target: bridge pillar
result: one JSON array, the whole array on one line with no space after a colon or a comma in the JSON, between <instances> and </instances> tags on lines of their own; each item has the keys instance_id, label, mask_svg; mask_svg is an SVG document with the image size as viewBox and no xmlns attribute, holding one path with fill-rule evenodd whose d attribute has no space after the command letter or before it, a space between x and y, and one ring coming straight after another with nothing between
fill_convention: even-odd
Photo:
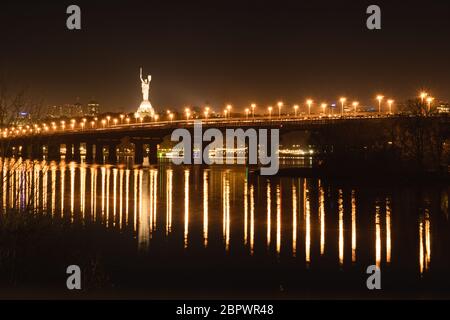
<instances>
[{"instance_id":1,"label":"bridge pillar","mask_svg":"<svg viewBox=\"0 0 450 320\"><path fill-rule=\"evenodd\" d=\"M43 155L42 146L38 141L37 143L33 143L32 146L31 153L31 157L32 159L41 160L43 159Z\"/></svg>"},{"instance_id":2,"label":"bridge pillar","mask_svg":"<svg viewBox=\"0 0 450 320\"><path fill-rule=\"evenodd\" d=\"M245 163L248 166L250 163L250 146L249 141L244 141L244 143L242 147L244 148L243 154Z\"/></svg>"},{"instance_id":3,"label":"bridge pillar","mask_svg":"<svg viewBox=\"0 0 450 320\"><path fill-rule=\"evenodd\" d=\"M142 142L138 141L137 141L135 142L134 143L134 164L139 165L141 165L143 162L144 155L143 154L143 146Z\"/></svg>"},{"instance_id":4,"label":"bridge pillar","mask_svg":"<svg viewBox=\"0 0 450 320\"><path fill-rule=\"evenodd\" d=\"M14 145L10 144L7 147L6 151L8 155L10 158L13 157L14 157Z\"/></svg>"},{"instance_id":5,"label":"bridge pillar","mask_svg":"<svg viewBox=\"0 0 450 320\"><path fill-rule=\"evenodd\" d=\"M20 146L16 144L13 144L11 147L11 153L12 157L17 158L20 156L19 146L20 148Z\"/></svg>"},{"instance_id":6,"label":"bridge pillar","mask_svg":"<svg viewBox=\"0 0 450 320\"><path fill-rule=\"evenodd\" d=\"M237 163L237 153L235 149L238 145L238 144L235 139L233 139L231 147L232 148L231 150L227 148L229 142L227 141L225 142L224 140L224 148L226 148L224 154L225 160L224 158L224 163L229 164L235 164L236 161Z\"/></svg>"},{"instance_id":7,"label":"bridge pillar","mask_svg":"<svg viewBox=\"0 0 450 320\"><path fill-rule=\"evenodd\" d=\"M189 159L190 157L190 163L191 165L195 164L194 149L195 145L193 140L195 139L191 139L190 150ZM182 152L186 152L186 150L185 150Z\"/></svg>"},{"instance_id":8,"label":"bridge pillar","mask_svg":"<svg viewBox=\"0 0 450 320\"><path fill-rule=\"evenodd\" d=\"M48 159L51 161L60 161L61 157L60 150L60 145L58 144L49 144L48 147Z\"/></svg>"},{"instance_id":9,"label":"bridge pillar","mask_svg":"<svg viewBox=\"0 0 450 320\"><path fill-rule=\"evenodd\" d=\"M259 140L258 143L259 147L258 154L258 163L261 156L267 157L270 156L272 157L271 150L271 145L272 147L271 140L271 134L270 130L268 130L267 135L267 140L265 141Z\"/></svg>"},{"instance_id":10,"label":"bridge pillar","mask_svg":"<svg viewBox=\"0 0 450 320\"><path fill-rule=\"evenodd\" d=\"M103 164L104 159L103 154L103 145L99 143L98 142L95 146L95 163L99 164Z\"/></svg>"},{"instance_id":11,"label":"bridge pillar","mask_svg":"<svg viewBox=\"0 0 450 320\"><path fill-rule=\"evenodd\" d=\"M117 145L113 144L111 144L109 145L108 154L108 163L111 164L116 164L117 162Z\"/></svg>"},{"instance_id":12,"label":"bridge pillar","mask_svg":"<svg viewBox=\"0 0 450 320\"><path fill-rule=\"evenodd\" d=\"M258 163L258 140L256 146L250 144L250 139L244 139L246 140L242 142L242 148L244 148L244 150L242 150L241 156L244 157L245 163L247 166L252 165L257 165ZM252 154L255 162L251 163L249 162ZM269 148L270 146L270 141L269 143ZM269 132L269 136L270 138L270 134Z\"/></svg>"},{"instance_id":13,"label":"bridge pillar","mask_svg":"<svg viewBox=\"0 0 450 320\"><path fill-rule=\"evenodd\" d=\"M2 155L3 157L7 157L7 158L11 157L12 151L12 149L10 145L8 144L10 143L4 143L2 146Z\"/></svg>"},{"instance_id":14,"label":"bridge pillar","mask_svg":"<svg viewBox=\"0 0 450 320\"><path fill-rule=\"evenodd\" d=\"M31 145L27 144L25 145L23 144L19 146L19 148L20 156L24 159L29 159L31 154Z\"/></svg>"},{"instance_id":15,"label":"bridge pillar","mask_svg":"<svg viewBox=\"0 0 450 320\"><path fill-rule=\"evenodd\" d=\"M206 141L203 141L203 139L201 139L202 143L201 141L201 148L200 152L202 157L202 164L206 164L206 162L209 158L209 154L205 156L204 155L204 151L207 146L210 142Z\"/></svg>"},{"instance_id":16,"label":"bridge pillar","mask_svg":"<svg viewBox=\"0 0 450 320\"><path fill-rule=\"evenodd\" d=\"M73 146L74 146L73 151L73 160L77 162L79 162L81 161L80 146L80 142L75 142Z\"/></svg>"},{"instance_id":17,"label":"bridge pillar","mask_svg":"<svg viewBox=\"0 0 450 320\"><path fill-rule=\"evenodd\" d=\"M151 165L159 163L158 162L157 155L158 147L156 143L153 143L149 145L149 162Z\"/></svg>"},{"instance_id":18,"label":"bridge pillar","mask_svg":"<svg viewBox=\"0 0 450 320\"><path fill-rule=\"evenodd\" d=\"M86 163L92 163L93 161L93 144L88 142L86 144L86 155L85 159Z\"/></svg>"},{"instance_id":19,"label":"bridge pillar","mask_svg":"<svg viewBox=\"0 0 450 320\"><path fill-rule=\"evenodd\" d=\"M207 157L206 159L204 156L204 151L207 146L210 142L206 141L203 141L203 138L200 143L196 144L195 145L192 141L191 144L191 153L190 157L191 161L191 164L206 164L207 158L209 159L209 155L205 156ZM194 157L195 152L197 153L197 157Z\"/></svg>"},{"instance_id":20,"label":"bridge pillar","mask_svg":"<svg viewBox=\"0 0 450 320\"><path fill-rule=\"evenodd\" d=\"M65 161L68 162L73 160L72 145L71 143L66 143L65 146L66 146Z\"/></svg>"}]
</instances>

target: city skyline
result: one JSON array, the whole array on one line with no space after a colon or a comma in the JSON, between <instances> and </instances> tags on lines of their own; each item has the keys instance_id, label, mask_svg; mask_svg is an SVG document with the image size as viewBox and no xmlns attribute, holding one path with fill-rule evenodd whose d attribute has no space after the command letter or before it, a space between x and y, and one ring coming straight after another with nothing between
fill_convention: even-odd
<instances>
[{"instance_id":1,"label":"city skyline","mask_svg":"<svg viewBox=\"0 0 450 320\"><path fill-rule=\"evenodd\" d=\"M382 11L382 30L369 31L366 27L366 4L346 1L337 4L322 0L320 4L304 4L285 1L269 5L252 2L241 4L234 2L209 4L201 1L194 4L166 4L136 1L126 5L116 4L103 5L99 2L89 3L81 1L82 29L75 31L66 30L65 24L67 4L25 2L21 4L7 3L0 16L1 33L6 49L0 53L1 77L12 87L18 89L25 88L30 96L44 101L46 105L58 105L73 102L78 98L82 101L97 100L108 111L134 112L140 103L140 89L136 73L142 65L153 77L149 100L157 107L180 109L187 105L224 105L228 103L245 106L253 102L263 105L269 105L281 100L291 103L301 103L309 96L328 102L335 101L341 96L356 97L363 104L375 104L372 97L380 92L400 102L413 97L421 89L429 90L435 96L446 102L450 99L447 56L450 24L446 18L450 10L450 4L434 2L429 4L426 11L413 3L406 7L385 2L378 3Z\"/></svg>"},{"instance_id":2,"label":"city skyline","mask_svg":"<svg viewBox=\"0 0 450 320\"><path fill-rule=\"evenodd\" d=\"M157 106L160 108L154 112L158 115L175 112L181 114L185 113L186 109L198 110L200 116L203 116L204 109L211 113L221 114L226 108L233 107L233 113L243 114L250 113L251 108L255 114L268 114L270 109L276 108L278 104L282 103L283 110L282 114L292 115L306 113L323 113L324 106L328 111L332 109L340 110L342 102L339 100L344 99L345 112L352 112L357 106L358 110L373 111L377 111L379 104L378 98L382 92L372 96L369 101L362 101L356 97L351 95L346 97L342 96L337 96L330 99L321 99L316 97L308 96L302 100L298 101L273 100L265 104L254 103L258 100L242 105L237 105L229 101L214 105L208 102L198 105L187 103L183 105L168 107L170 106ZM116 113L131 114L135 112L132 109L124 111L122 107L116 110L110 110L98 101L93 99L86 101L80 101L78 97L76 102L68 102L60 104L55 104L46 106L47 110L58 108L58 116L49 111L49 115L54 117L71 117L73 113L65 114L63 109L77 107L84 110L78 115L73 115L74 117L81 116L94 116L100 114ZM394 100L395 96L387 96L381 95L382 99L381 104L383 111L387 112L395 106L404 106L410 100L418 99L421 95L425 95L425 99L431 99L430 102L433 107L448 107L449 102L441 97L435 97L430 90L425 90L421 89L404 100ZM93 104L97 105L97 111L93 114L89 114L89 105Z\"/></svg>"}]
</instances>

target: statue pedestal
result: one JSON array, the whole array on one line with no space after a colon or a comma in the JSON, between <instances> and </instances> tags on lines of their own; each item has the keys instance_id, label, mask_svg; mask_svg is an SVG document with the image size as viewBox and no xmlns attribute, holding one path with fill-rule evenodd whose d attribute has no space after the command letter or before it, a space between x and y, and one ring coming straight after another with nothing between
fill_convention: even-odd
<instances>
[{"instance_id":1,"label":"statue pedestal","mask_svg":"<svg viewBox=\"0 0 450 320\"><path fill-rule=\"evenodd\" d=\"M140 117L144 118L145 117L153 117L154 115L154 110L151 104L148 100L143 100L140 105L139 108L136 113L137 116Z\"/></svg>"},{"instance_id":2,"label":"statue pedestal","mask_svg":"<svg viewBox=\"0 0 450 320\"><path fill-rule=\"evenodd\" d=\"M147 156L146 158L145 156L142 164L143 167L148 167L150 166L149 157Z\"/></svg>"}]
</instances>

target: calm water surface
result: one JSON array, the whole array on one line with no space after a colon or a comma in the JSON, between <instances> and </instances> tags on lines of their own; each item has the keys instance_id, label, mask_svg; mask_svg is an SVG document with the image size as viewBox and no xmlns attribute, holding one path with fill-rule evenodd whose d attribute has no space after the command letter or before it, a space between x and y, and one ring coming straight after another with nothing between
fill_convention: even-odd
<instances>
[{"instance_id":1,"label":"calm water surface","mask_svg":"<svg viewBox=\"0 0 450 320\"><path fill-rule=\"evenodd\" d=\"M2 277L2 297L12 292L36 295L40 292L65 290L65 267L70 264L79 264L85 275L83 284L85 293L113 294L122 297L280 297L321 298L446 297L450 297L450 230L448 202L450 187L434 185L375 184L370 181L357 185L347 181L293 177L258 177L241 166L185 167L166 164L148 168L134 168L88 165L79 165L74 163L16 162L2 161L2 238L10 240L12 232L5 221L14 220L17 209L30 208L31 222L20 222L28 225L13 232L30 233L14 251L14 260L7 244L0 245L3 255L0 266L6 276ZM382 290L375 292L366 289L366 267L374 264L382 269Z\"/></svg>"}]
</instances>

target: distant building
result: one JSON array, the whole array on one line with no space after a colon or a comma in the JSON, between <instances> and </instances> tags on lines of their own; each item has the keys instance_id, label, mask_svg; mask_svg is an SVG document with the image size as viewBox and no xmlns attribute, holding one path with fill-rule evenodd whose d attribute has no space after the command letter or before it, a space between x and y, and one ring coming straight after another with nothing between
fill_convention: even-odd
<instances>
[{"instance_id":1,"label":"distant building","mask_svg":"<svg viewBox=\"0 0 450 320\"><path fill-rule=\"evenodd\" d=\"M87 105L87 107L85 111L85 116L95 117L96 116L100 113L99 112L100 107L98 102L94 101L90 101Z\"/></svg>"},{"instance_id":2,"label":"distant building","mask_svg":"<svg viewBox=\"0 0 450 320\"><path fill-rule=\"evenodd\" d=\"M71 107L71 113L70 111L71 117L80 117L84 116L83 107L83 105L79 102L74 103L76 104L71 105L67 105L70 110Z\"/></svg>"},{"instance_id":3,"label":"distant building","mask_svg":"<svg viewBox=\"0 0 450 320\"><path fill-rule=\"evenodd\" d=\"M438 114L439 113L450 113L450 107L449 103L447 103L441 102L437 107Z\"/></svg>"},{"instance_id":4,"label":"distant building","mask_svg":"<svg viewBox=\"0 0 450 320\"><path fill-rule=\"evenodd\" d=\"M15 125L21 126L29 124L31 124L31 114L28 112L18 112L17 116L14 122Z\"/></svg>"},{"instance_id":5,"label":"distant building","mask_svg":"<svg viewBox=\"0 0 450 320\"><path fill-rule=\"evenodd\" d=\"M75 118L82 117L86 116L91 117L98 115L99 111L99 104L94 101L90 101L85 107L79 102L74 104L54 105L48 107L48 117L52 118L71 117Z\"/></svg>"},{"instance_id":6,"label":"distant building","mask_svg":"<svg viewBox=\"0 0 450 320\"><path fill-rule=\"evenodd\" d=\"M59 105L48 106L48 117L53 118L59 118L63 116L64 115L63 106Z\"/></svg>"},{"instance_id":7,"label":"distant building","mask_svg":"<svg viewBox=\"0 0 450 320\"><path fill-rule=\"evenodd\" d=\"M368 105L363 105L358 107L358 111L363 112L376 112L377 110L374 106Z\"/></svg>"}]
</instances>

